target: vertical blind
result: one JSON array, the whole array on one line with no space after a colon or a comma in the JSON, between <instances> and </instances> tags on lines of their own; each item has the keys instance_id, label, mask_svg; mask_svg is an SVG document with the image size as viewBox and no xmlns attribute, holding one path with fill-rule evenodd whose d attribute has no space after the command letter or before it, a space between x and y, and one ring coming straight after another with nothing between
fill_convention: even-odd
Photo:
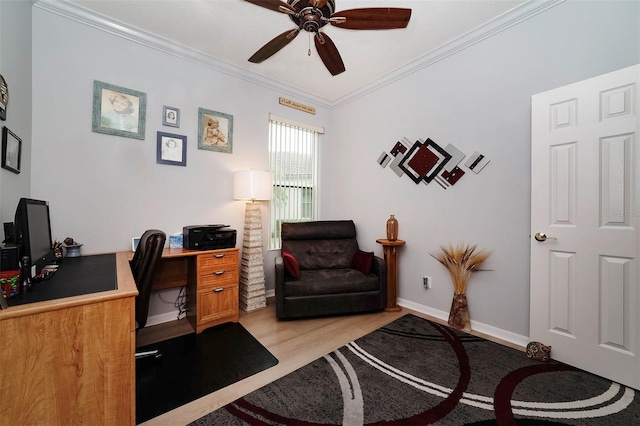
<instances>
[{"instance_id":1,"label":"vertical blind","mask_svg":"<svg viewBox=\"0 0 640 426\"><path fill-rule=\"evenodd\" d=\"M280 249L280 228L282 222L303 221L308 221L316 219L317 191L317 165L318 141L322 128L315 128L271 115L269 125L269 156L270 170L273 176L273 197L270 204L270 230L269 249Z\"/></svg>"}]
</instances>

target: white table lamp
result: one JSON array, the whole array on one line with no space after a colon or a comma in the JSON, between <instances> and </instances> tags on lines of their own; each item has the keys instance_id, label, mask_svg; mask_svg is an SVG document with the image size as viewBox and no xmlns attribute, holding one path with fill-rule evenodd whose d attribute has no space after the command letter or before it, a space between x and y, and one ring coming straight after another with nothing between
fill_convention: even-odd
<instances>
[{"instance_id":1,"label":"white table lamp","mask_svg":"<svg viewBox=\"0 0 640 426\"><path fill-rule=\"evenodd\" d=\"M247 312L266 307L264 264L261 205L255 201L272 200L273 180L270 172L254 170L236 171L233 177L233 185L234 199L241 200L250 200L246 205L240 275L240 307Z\"/></svg>"}]
</instances>

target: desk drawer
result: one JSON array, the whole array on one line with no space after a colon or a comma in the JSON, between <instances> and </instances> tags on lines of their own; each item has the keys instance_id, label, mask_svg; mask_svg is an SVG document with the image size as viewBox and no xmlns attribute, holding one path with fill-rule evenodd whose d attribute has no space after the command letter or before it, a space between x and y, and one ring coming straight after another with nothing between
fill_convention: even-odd
<instances>
[{"instance_id":1,"label":"desk drawer","mask_svg":"<svg viewBox=\"0 0 640 426\"><path fill-rule=\"evenodd\" d=\"M238 305L239 301L238 294L238 289L236 286L226 287L219 287L198 290L197 313L197 317L198 328L204 329L208 326L207 322L212 322L223 319L237 322L238 318Z\"/></svg>"},{"instance_id":2,"label":"desk drawer","mask_svg":"<svg viewBox=\"0 0 640 426\"><path fill-rule=\"evenodd\" d=\"M230 266L228 265L211 271L200 273L198 283L198 289L213 286L237 286L238 278L238 270L236 265Z\"/></svg>"},{"instance_id":3,"label":"desk drawer","mask_svg":"<svg viewBox=\"0 0 640 426\"><path fill-rule=\"evenodd\" d=\"M223 251L205 254L198 256L198 270L202 272L211 270L224 269L223 267L229 266L238 267L238 253L237 249L232 251Z\"/></svg>"}]
</instances>

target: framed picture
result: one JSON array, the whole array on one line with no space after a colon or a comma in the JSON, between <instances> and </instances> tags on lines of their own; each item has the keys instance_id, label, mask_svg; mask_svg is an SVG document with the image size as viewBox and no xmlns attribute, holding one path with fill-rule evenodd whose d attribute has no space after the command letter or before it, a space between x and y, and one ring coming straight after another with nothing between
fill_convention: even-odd
<instances>
[{"instance_id":1,"label":"framed picture","mask_svg":"<svg viewBox=\"0 0 640 426\"><path fill-rule=\"evenodd\" d=\"M146 101L146 94L141 92L113 85L96 80L94 82L93 103L92 130L96 132L119 136L141 139L145 139Z\"/></svg>"},{"instance_id":2,"label":"framed picture","mask_svg":"<svg viewBox=\"0 0 640 426\"><path fill-rule=\"evenodd\" d=\"M233 116L231 115L202 108L199 108L198 113L199 118L198 147L200 149L222 152L227 153L232 153L233 123Z\"/></svg>"},{"instance_id":3,"label":"framed picture","mask_svg":"<svg viewBox=\"0 0 640 426\"><path fill-rule=\"evenodd\" d=\"M17 174L20 174L21 160L21 148L22 142L20 138L19 138L5 126L4 126L2 130L2 168L9 170Z\"/></svg>"},{"instance_id":4,"label":"framed picture","mask_svg":"<svg viewBox=\"0 0 640 426\"><path fill-rule=\"evenodd\" d=\"M179 127L180 121L180 110L177 108L167 106L163 106L163 125L168 126L175 127Z\"/></svg>"},{"instance_id":5,"label":"framed picture","mask_svg":"<svg viewBox=\"0 0 640 426\"><path fill-rule=\"evenodd\" d=\"M186 166L186 160L187 138L186 136L179 135L161 132L157 132L157 163L171 165Z\"/></svg>"}]
</instances>

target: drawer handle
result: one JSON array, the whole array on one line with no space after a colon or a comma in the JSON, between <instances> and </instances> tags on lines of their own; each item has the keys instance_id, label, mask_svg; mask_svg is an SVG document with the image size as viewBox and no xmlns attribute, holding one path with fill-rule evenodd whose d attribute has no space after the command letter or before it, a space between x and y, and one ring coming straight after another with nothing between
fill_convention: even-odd
<instances>
[{"instance_id":1,"label":"drawer handle","mask_svg":"<svg viewBox=\"0 0 640 426\"><path fill-rule=\"evenodd\" d=\"M226 255L222 254L217 254L213 256L216 258L222 258Z\"/></svg>"},{"instance_id":2,"label":"drawer handle","mask_svg":"<svg viewBox=\"0 0 640 426\"><path fill-rule=\"evenodd\" d=\"M215 293L219 293L225 290L223 289L225 288L217 288L212 291Z\"/></svg>"},{"instance_id":3,"label":"drawer handle","mask_svg":"<svg viewBox=\"0 0 640 426\"><path fill-rule=\"evenodd\" d=\"M212 274L214 275L222 275L226 272L223 270L219 270L221 271L217 271Z\"/></svg>"}]
</instances>

